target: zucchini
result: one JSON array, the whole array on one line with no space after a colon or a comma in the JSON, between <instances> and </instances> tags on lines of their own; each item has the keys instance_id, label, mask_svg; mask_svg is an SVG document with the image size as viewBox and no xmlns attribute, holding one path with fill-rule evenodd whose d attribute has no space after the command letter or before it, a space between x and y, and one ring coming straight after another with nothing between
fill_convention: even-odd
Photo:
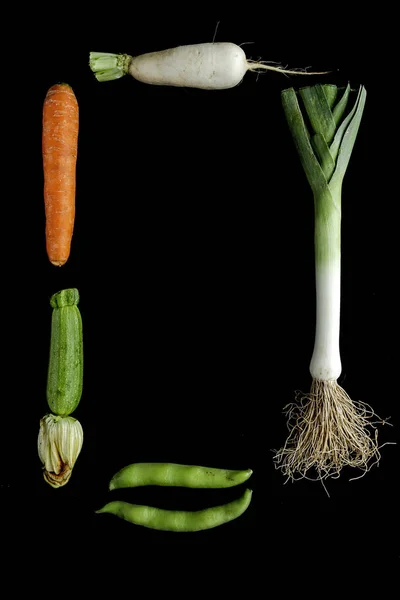
<instances>
[{"instance_id":1,"label":"zucchini","mask_svg":"<svg viewBox=\"0 0 400 600\"><path fill-rule=\"evenodd\" d=\"M70 415L77 407L81 399L83 384L83 353L82 320L78 306L79 300L79 293L77 289L72 288L59 291L51 297L50 304L53 308L51 327L50 354L47 381L47 402L52 413L61 416Z\"/></svg>"}]
</instances>

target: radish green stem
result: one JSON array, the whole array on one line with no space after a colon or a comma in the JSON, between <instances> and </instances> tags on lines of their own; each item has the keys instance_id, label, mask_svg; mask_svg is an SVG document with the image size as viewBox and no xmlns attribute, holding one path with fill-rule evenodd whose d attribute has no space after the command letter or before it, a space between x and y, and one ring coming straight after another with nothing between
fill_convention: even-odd
<instances>
[{"instance_id":1,"label":"radish green stem","mask_svg":"<svg viewBox=\"0 0 400 600\"><path fill-rule=\"evenodd\" d=\"M96 52L91 52L90 55L89 65L91 69L95 74L96 78L99 82L109 81L121 78L127 74L129 70L129 67L132 57L125 54L119 54Z\"/></svg>"}]
</instances>

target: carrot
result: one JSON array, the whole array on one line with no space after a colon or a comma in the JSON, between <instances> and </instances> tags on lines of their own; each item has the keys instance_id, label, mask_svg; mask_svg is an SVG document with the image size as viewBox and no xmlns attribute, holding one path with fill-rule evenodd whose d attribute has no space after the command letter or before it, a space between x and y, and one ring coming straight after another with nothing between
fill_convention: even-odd
<instances>
[{"instance_id":1,"label":"carrot","mask_svg":"<svg viewBox=\"0 0 400 600\"><path fill-rule=\"evenodd\" d=\"M46 249L49 260L54 266L63 266L69 258L75 218L76 173L79 121L79 110L78 103L73 90L68 84L61 83L51 86L46 95L43 106L42 139L42 147L44 182L44 195L46 226Z\"/></svg>"}]
</instances>

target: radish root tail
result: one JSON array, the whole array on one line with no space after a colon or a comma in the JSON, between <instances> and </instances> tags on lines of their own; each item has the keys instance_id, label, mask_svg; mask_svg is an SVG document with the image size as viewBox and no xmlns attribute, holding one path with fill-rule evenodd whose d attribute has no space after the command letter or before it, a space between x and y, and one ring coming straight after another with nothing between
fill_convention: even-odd
<instances>
[{"instance_id":1,"label":"radish root tail","mask_svg":"<svg viewBox=\"0 0 400 600\"><path fill-rule=\"evenodd\" d=\"M353 401L342 387L335 381L327 381L313 380L310 393L297 396L296 402L289 404L284 408L289 434L285 444L274 456L275 467L281 470L288 480L309 479L322 481L329 477L338 478L343 467L349 466L363 470L361 477L375 465L379 463L381 456L379 451L382 446L378 446L378 431L374 425L388 423L378 417L370 406L362 402ZM309 471L315 475L309 476Z\"/></svg>"},{"instance_id":2,"label":"radish root tail","mask_svg":"<svg viewBox=\"0 0 400 600\"><path fill-rule=\"evenodd\" d=\"M327 74L331 71L317 72L308 71L307 68L303 69L288 69L285 67L283 67L279 64L266 61L257 61L249 59L247 61L248 66L248 70L259 73L269 70L282 73L288 75L320 75Z\"/></svg>"}]
</instances>

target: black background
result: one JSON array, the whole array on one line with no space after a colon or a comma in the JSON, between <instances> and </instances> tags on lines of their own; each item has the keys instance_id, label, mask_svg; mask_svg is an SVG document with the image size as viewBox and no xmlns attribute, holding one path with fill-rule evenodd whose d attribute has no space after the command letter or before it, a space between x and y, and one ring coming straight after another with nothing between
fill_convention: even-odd
<instances>
[{"instance_id":1,"label":"black background","mask_svg":"<svg viewBox=\"0 0 400 600\"><path fill-rule=\"evenodd\" d=\"M105 17L79 33L59 18L53 35L31 33L18 49L12 92L5 98L12 118L4 118L4 131L9 141L3 169L12 182L4 202L9 218L4 221L4 342L3 367L6 389L0 491L11 542L18 548L49 544L49 530L96 557L140 556L148 548L162 556L216 550L251 558L252 574L305 558L306 562L340 555L342 560L397 559L398 446L383 447L381 463L360 480L348 482L356 474L345 469L339 480L328 481L329 498L319 482L288 482L274 469L272 449L280 447L287 436L282 407L293 399L295 390L310 388L309 368L314 336L313 202L282 112L279 93L286 87L321 82L367 87L366 109L343 187L342 258L341 383L353 398L370 403L382 419L390 416L395 427L380 428L381 443L396 440L398 423L398 346L396 341L397 261L390 230L395 228L398 193L387 145L395 134L391 118L397 110L390 99L398 76L374 53L369 14L326 33L318 18L276 11L263 16L254 8L254 15L238 18L221 14L201 17L188 11L180 18L137 14L127 23L119 10L117 27ZM231 468L252 468L253 500L247 512L233 523L209 531L180 535L143 529L93 512L112 498L107 489L109 478L123 466L135 461L168 461ZM55 491L44 482L36 449L39 420L47 411L45 394L51 319L50 295L66 286L80 289L85 355L84 392L75 415L84 427L84 446L67 487ZM218 23L215 40L244 43L247 56L331 73L325 76L289 77L274 73L248 74L237 88L218 92L144 85L130 78L99 84L87 65L90 50L134 54L212 40ZM48 88L61 80L73 86L81 110L77 175L76 219L70 259L62 269L51 266L45 253L41 127L42 104ZM169 508L195 509L222 503L240 495L242 489L202 491L147 488L113 493L112 497Z\"/></svg>"}]
</instances>

